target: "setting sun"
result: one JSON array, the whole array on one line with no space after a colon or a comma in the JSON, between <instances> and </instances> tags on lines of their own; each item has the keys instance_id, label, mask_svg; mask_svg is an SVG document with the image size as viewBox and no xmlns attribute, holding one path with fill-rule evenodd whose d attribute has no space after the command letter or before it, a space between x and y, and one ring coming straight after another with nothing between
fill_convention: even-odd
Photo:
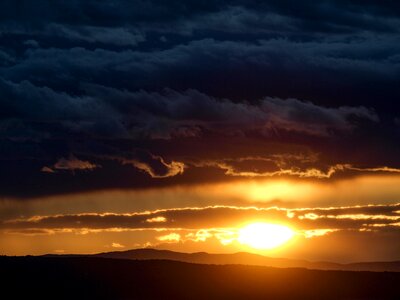
<instances>
[{"instance_id":1,"label":"setting sun","mask_svg":"<svg viewBox=\"0 0 400 300\"><path fill-rule=\"evenodd\" d=\"M242 244L249 246L256 249L262 250L266 250L275 248L282 245L288 241L294 236L294 232L288 227L282 225L265 223L255 223L248 225L240 230L239 233L238 241Z\"/></svg>"}]
</instances>

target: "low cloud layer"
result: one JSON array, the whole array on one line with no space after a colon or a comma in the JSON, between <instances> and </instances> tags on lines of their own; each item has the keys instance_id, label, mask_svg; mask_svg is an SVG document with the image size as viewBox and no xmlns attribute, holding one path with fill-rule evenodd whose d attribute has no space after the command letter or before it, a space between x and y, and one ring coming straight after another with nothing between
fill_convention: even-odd
<instances>
[{"instance_id":1,"label":"low cloud layer","mask_svg":"<svg viewBox=\"0 0 400 300\"><path fill-rule=\"evenodd\" d=\"M169 209L138 213L126 213L122 214L108 213L98 214L94 213L86 214L45 216L36 216L26 219L5 220L1 225L1 230L36 230L40 229L51 230L77 229L90 230L102 230L113 229L117 230L148 229L191 229L234 228L250 222L258 221L287 224L297 230L313 230L317 231L322 230L365 230L384 230L388 228L395 228L400 226L400 203L391 205L377 205L321 208L310 208L288 209L275 207L267 208L222 206L198 208L185 208Z\"/></svg>"}]
</instances>

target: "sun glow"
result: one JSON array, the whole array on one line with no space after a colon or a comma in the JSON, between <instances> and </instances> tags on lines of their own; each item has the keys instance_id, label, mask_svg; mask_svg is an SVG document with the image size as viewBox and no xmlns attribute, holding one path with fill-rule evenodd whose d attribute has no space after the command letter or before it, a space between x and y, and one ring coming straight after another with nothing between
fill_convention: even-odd
<instances>
[{"instance_id":1,"label":"sun glow","mask_svg":"<svg viewBox=\"0 0 400 300\"><path fill-rule=\"evenodd\" d=\"M282 225L265 223L253 223L241 229L239 232L238 242L242 244L246 245L259 250L266 250L275 248L280 246L289 241L294 235L293 230L288 227Z\"/></svg>"}]
</instances>

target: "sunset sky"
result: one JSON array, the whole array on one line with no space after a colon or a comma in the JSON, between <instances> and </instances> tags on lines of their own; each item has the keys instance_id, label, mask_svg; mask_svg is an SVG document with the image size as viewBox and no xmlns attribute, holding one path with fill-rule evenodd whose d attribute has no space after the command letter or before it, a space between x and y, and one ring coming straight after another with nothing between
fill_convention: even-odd
<instances>
[{"instance_id":1,"label":"sunset sky","mask_svg":"<svg viewBox=\"0 0 400 300\"><path fill-rule=\"evenodd\" d=\"M0 254L17 255L56 253L93 253L147 247L187 252L229 253L247 251L276 257L343 262L400 260L400 39L400 3L396 1L345 0L305 1L270 0L266 1L123 0L99 1L2 0L0 4ZM242 241L243 228L254 223L276 224L289 229L293 234L287 242L271 249L260 249Z\"/></svg>"}]
</instances>

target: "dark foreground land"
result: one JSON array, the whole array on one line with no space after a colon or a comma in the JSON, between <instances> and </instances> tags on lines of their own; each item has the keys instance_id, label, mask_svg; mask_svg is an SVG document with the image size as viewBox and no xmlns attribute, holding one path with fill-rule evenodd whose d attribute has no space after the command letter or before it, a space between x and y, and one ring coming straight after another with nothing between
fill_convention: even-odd
<instances>
[{"instance_id":1,"label":"dark foreground land","mask_svg":"<svg viewBox=\"0 0 400 300\"><path fill-rule=\"evenodd\" d=\"M205 265L163 260L149 260L143 261L88 257L0 257L1 283L1 295L8 295L6 299L174 299L400 299L400 272L367 272L329 271L298 269L282 269L258 266L228 265Z\"/></svg>"}]
</instances>

